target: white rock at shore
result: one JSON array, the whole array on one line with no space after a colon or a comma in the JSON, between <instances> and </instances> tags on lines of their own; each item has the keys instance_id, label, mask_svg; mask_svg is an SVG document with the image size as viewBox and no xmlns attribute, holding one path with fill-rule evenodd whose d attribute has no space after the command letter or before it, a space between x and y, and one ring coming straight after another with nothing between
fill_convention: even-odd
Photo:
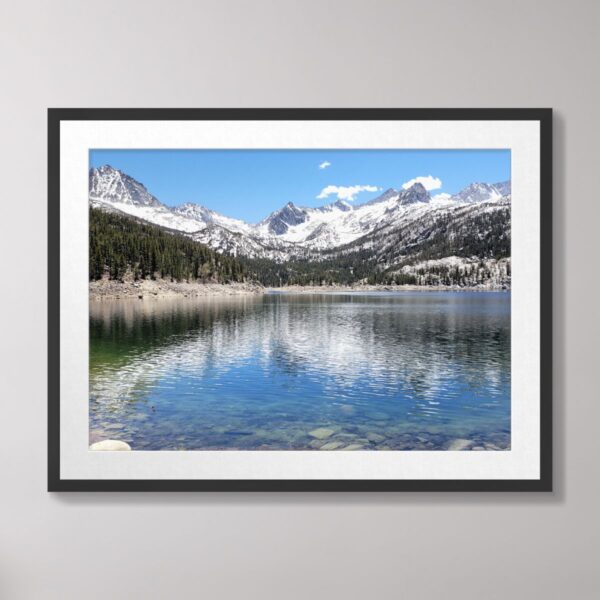
<instances>
[{"instance_id":1,"label":"white rock at shore","mask_svg":"<svg viewBox=\"0 0 600 600\"><path fill-rule=\"evenodd\" d=\"M451 441L448 446L446 450L455 451L461 451L469 449L473 445L473 441L459 438L458 438Z\"/></svg>"},{"instance_id":2,"label":"white rock at shore","mask_svg":"<svg viewBox=\"0 0 600 600\"><path fill-rule=\"evenodd\" d=\"M326 439L335 433L334 430L327 428L318 428L308 433L310 436L320 440Z\"/></svg>"},{"instance_id":3,"label":"white rock at shore","mask_svg":"<svg viewBox=\"0 0 600 600\"><path fill-rule=\"evenodd\" d=\"M90 445L89 449L95 451L131 451L131 447L125 442L117 440L102 440L104 441L97 442Z\"/></svg>"}]
</instances>

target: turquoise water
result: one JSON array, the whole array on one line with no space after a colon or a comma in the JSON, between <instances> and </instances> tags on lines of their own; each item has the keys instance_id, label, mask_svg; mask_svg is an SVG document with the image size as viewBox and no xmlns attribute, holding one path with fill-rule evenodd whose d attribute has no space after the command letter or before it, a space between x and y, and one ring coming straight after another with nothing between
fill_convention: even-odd
<instances>
[{"instance_id":1,"label":"turquoise water","mask_svg":"<svg viewBox=\"0 0 600 600\"><path fill-rule=\"evenodd\" d=\"M502 450L510 448L510 293L380 292L369 294L283 294L167 300L122 300L90 302L90 440L117 439L127 441L134 450L234 449L263 450L349 449L382 450L442 450L458 443L475 449Z\"/></svg>"}]
</instances>

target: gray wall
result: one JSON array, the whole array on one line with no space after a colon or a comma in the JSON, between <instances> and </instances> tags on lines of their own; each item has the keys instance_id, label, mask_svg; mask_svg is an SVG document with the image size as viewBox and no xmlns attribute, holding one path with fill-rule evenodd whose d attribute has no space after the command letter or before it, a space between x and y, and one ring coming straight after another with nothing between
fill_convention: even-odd
<instances>
[{"instance_id":1,"label":"gray wall","mask_svg":"<svg viewBox=\"0 0 600 600\"><path fill-rule=\"evenodd\" d=\"M598 427L600 406L597 388L598 276L593 269L598 222L598 73L600 6L596 1L348 1L161 2L154 0L85 2L59 0L3 2L0 7L0 130L2 290L0 484L0 599L148 598L461 598L598 598ZM515 494L282 495L46 494L46 318L45 314L46 172L46 108L50 106L218 106L480 107L547 106L555 107L555 338L556 492L551 495Z\"/></svg>"}]
</instances>

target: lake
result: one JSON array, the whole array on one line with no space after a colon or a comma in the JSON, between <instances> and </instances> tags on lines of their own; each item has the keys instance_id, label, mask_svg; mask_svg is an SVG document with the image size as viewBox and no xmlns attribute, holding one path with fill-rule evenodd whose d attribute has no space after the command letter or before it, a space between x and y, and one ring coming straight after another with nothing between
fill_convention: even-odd
<instances>
[{"instance_id":1,"label":"lake","mask_svg":"<svg viewBox=\"0 0 600 600\"><path fill-rule=\"evenodd\" d=\"M90 303L90 441L117 439L128 442L134 450L440 450L449 449L510 450L510 292L378 292L335 294L271 294L222 297L94 301Z\"/></svg>"}]
</instances>

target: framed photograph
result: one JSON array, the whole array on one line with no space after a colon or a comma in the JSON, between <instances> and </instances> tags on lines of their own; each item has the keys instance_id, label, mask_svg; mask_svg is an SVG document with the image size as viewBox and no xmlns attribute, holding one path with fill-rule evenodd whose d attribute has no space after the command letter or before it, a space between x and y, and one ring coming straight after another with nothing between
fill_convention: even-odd
<instances>
[{"instance_id":1,"label":"framed photograph","mask_svg":"<svg viewBox=\"0 0 600 600\"><path fill-rule=\"evenodd\" d=\"M552 491L552 111L546 109L50 109L48 149L49 299L48 489L52 491Z\"/></svg>"}]
</instances>

